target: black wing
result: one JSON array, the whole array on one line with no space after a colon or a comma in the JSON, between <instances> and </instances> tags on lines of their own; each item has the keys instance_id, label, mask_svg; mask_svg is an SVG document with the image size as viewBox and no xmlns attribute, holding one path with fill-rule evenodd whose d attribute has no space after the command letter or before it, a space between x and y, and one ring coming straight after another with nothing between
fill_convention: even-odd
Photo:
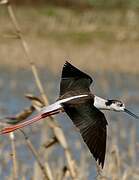
<instances>
[{"instance_id":1,"label":"black wing","mask_svg":"<svg viewBox=\"0 0 139 180\"><path fill-rule=\"evenodd\" d=\"M68 62L66 62L63 67L61 79L60 88L60 96L66 93L66 92L73 91L77 91L88 92L89 90L89 88L92 82L92 78L88 75L78 69L72 65Z\"/></svg>"},{"instance_id":2,"label":"black wing","mask_svg":"<svg viewBox=\"0 0 139 180\"><path fill-rule=\"evenodd\" d=\"M98 160L99 165L101 165L103 169L104 164L106 148L106 144L107 128L106 129L107 122L105 117L103 113L93 106L93 100L86 100L86 102L82 103L77 102L77 104L73 103L65 103L64 102L63 107L65 111L71 119L76 126L77 127L78 127L82 136L90 151L93 155L96 161Z\"/></svg>"}]
</instances>

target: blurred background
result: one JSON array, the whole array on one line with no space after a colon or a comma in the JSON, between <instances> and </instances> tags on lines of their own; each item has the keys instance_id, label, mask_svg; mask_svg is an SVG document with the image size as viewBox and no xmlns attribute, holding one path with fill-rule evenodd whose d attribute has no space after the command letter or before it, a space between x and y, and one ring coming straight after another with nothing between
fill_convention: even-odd
<instances>
[{"instance_id":1,"label":"blurred background","mask_svg":"<svg viewBox=\"0 0 139 180\"><path fill-rule=\"evenodd\" d=\"M59 92L59 85L62 67L65 61L67 60L77 67L91 75L94 80L92 89L98 96L102 97L122 100L130 110L139 115L139 85L138 81L139 77L139 0L133 0L57 0L25 0L24 1L14 0L11 3L22 32L25 39L29 47L30 55L36 65L41 80L50 103L54 102L58 96ZM136 120L123 113L105 112L109 124L108 129L107 150L105 166L101 176L97 176L95 161L92 157L80 136L76 131L70 119L64 114L56 116L59 124L63 129L73 157L77 164L78 170L78 179L89 180L96 179L131 180L135 180L139 179L139 121ZM11 115L15 115L31 104L24 96L27 92L35 95L40 96L39 92L36 86L32 72L23 50L19 39L15 38L15 29L9 17L6 5L1 5L0 8L0 116ZM41 123L37 123L24 129L42 158L47 159L52 169L54 179L57 179L57 174L67 163L63 155L64 151L59 145L55 145L48 150L42 150L42 144L47 142L51 133L47 133L45 129L50 130ZM18 171L22 179L37 179L41 177L36 162L26 146L22 134L17 131L16 136L17 159L19 168ZM0 179L12 179L12 161L10 155L11 150L9 136L0 136ZM67 176L62 179L72 179Z\"/></svg>"}]
</instances>

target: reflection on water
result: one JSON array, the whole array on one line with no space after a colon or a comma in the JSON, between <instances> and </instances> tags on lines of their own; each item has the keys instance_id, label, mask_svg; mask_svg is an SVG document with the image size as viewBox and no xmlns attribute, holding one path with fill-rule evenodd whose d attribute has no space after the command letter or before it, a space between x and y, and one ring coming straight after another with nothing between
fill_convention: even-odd
<instances>
[{"instance_id":1,"label":"reflection on water","mask_svg":"<svg viewBox=\"0 0 139 180\"><path fill-rule=\"evenodd\" d=\"M1 117L8 114L15 114L20 111L24 108L30 105L30 102L24 98L24 93L32 93L36 95L39 95L37 88L35 84L33 76L31 72L27 70L16 70L16 71L0 68L0 115ZM118 74L111 72L106 73L91 73L94 78L94 87L92 87L93 92L99 96L103 97L116 99L120 99L125 102L129 109L135 113L139 115L139 99L138 95L139 89L138 78L139 80L139 75L123 74ZM80 163L81 157L85 153L87 153L87 160L89 163L89 167L85 167L89 169L89 178L90 180L95 177L94 174L95 169L94 162L86 148L78 132L74 134L75 130L69 118L64 114L57 116L58 122L63 128L73 153L74 156ZM122 127L119 130L125 132L126 137L123 141L119 139L119 145L123 150L128 142L128 133L126 133L131 127L133 123L137 130L139 129L139 122L133 119L127 115L123 113L113 113L105 112L109 123L108 146L109 146L111 139L111 129L117 133L116 135L120 136L117 129L116 131L114 127ZM40 72L40 76L47 94L50 101L51 102L55 101L59 93L59 87L60 75L57 77L52 74L49 70L43 69ZM29 170L26 170L28 178L30 177L32 172L30 170L34 160L32 156L27 149L25 145L17 142L18 156L22 165L20 171L22 171L28 164ZM39 126L35 125L33 126L25 128L36 148L40 146L39 140L40 138L40 131ZM53 156L48 157L50 161L55 162L52 166L56 166L59 162L59 158L57 158L63 154L63 152L59 146L53 150ZM5 175L10 173L9 169L12 164L10 162L3 170L0 166L0 178L3 178ZM0 139L0 143L5 142L5 144L8 140L7 136L2 136ZM17 139L20 139L20 142L25 142L21 134L17 132ZM7 144L5 148L7 150L11 147ZM2 163L5 159L1 156L0 160ZM139 130L137 132L137 138L139 138ZM37 137L38 141L35 141ZM136 160L139 161L139 158ZM82 151L79 150L82 149Z\"/></svg>"}]
</instances>

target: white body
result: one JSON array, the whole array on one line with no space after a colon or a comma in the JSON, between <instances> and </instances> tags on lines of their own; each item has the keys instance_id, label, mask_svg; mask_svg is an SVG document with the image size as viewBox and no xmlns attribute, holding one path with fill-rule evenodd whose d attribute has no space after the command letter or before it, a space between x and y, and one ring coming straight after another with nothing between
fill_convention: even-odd
<instances>
[{"instance_id":1,"label":"white body","mask_svg":"<svg viewBox=\"0 0 139 180\"><path fill-rule=\"evenodd\" d=\"M110 110L110 107L106 106L106 104L107 100L99 97L98 96L94 96L94 106L99 109L102 110Z\"/></svg>"},{"instance_id":2,"label":"white body","mask_svg":"<svg viewBox=\"0 0 139 180\"><path fill-rule=\"evenodd\" d=\"M46 113L47 113L61 109L62 109L62 105L61 104L65 102L67 102L71 100L80 98L88 96L89 95L84 94L82 95L73 96L71 97L59 100L52 104L43 108L42 107L41 114Z\"/></svg>"},{"instance_id":3,"label":"white body","mask_svg":"<svg viewBox=\"0 0 139 180\"><path fill-rule=\"evenodd\" d=\"M125 108L124 103L122 107L119 107L116 103L112 103L110 106L105 104L109 101L108 100L101 98L97 96L94 96L94 103L93 105L100 110L109 110L120 111L124 111ZM46 107L45 107L41 110L41 114L46 113L52 112L58 110L62 110L63 108L61 104L65 102L67 102L71 100L80 98L88 96L87 94L85 94L81 95L73 96L71 97L59 100L52 104Z\"/></svg>"}]
</instances>

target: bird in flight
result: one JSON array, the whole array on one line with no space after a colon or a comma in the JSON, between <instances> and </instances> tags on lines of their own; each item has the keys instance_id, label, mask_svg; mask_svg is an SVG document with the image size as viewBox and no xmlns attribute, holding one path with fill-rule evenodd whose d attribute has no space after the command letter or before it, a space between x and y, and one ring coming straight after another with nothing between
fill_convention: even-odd
<instances>
[{"instance_id":1,"label":"bird in flight","mask_svg":"<svg viewBox=\"0 0 139 180\"><path fill-rule=\"evenodd\" d=\"M78 69L68 62L65 62L63 67L60 85L60 92L59 97L56 102L50 105L45 107L34 117L32 119L26 120L17 124L6 127L0 131L0 134L4 134L9 133L16 130L24 127L47 117L61 112L65 112L69 116L73 123L79 130L84 141L88 147L90 151L99 165L103 168L105 159L106 148L107 128L108 124L103 112L100 110L111 110L119 112L125 112L137 119L139 119L139 117L130 111L126 109L124 103L118 100L114 100L104 99L93 94L90 89L90 86L93 81L91 77L85 73Z\"/></svg>"}]
</instances>

